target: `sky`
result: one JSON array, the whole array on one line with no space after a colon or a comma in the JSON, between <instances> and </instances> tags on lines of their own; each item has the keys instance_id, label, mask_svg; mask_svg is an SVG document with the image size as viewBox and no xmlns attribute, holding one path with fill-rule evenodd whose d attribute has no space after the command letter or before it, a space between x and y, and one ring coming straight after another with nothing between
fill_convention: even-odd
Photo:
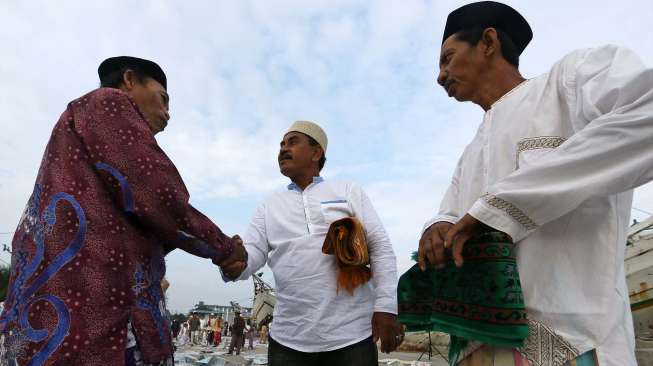
<instances>
[{"instance_id":1,"label":"sky","mask_svg":"<svg viewBox=\"0 0 653 366\"><path fill-rule=\"evenodd\" d=\"M475 133L484 113L478 106L449 99L436 83L437 61L446 14L467 2L406 0L382 1L345 0L280 1L34 1L24 2L0 0L0 147L0 244L8 244L33 187L40 160L52 128L68 102L98 87L97 66L105 58L124 54L155 60L167 73L172 115L168 128L156 139L178 168L191 194L191 203L229 234L243 234L257 205L265 196L285 186L288 180L279 173L276 158L280 139L294 120L305 119L319 122L329 136L327 162L322 174L325 178L357 182L368 193L392 240L400 274L411 266L410 253L416 249L423 223L435 214L460 154ZM633 49L648 67L653 67L653 2L649 0L598 1L594 0L550 1L507 1L530 22L535 37L520 59L522 74L529 79L546 72L559 59L574 50L612 43ZM227 305L231 299L250 306L254 288L250 281L224 284L212 262L176 250L167 257L168 305L171 310L185 312L198 302ZM644 219L653 211L653 184L636 189L633 218ZM263 279L272 282L270 270L265 267ZM2 252L0 260L9 261L9 253Z\"/></svg>"}]
</instances>

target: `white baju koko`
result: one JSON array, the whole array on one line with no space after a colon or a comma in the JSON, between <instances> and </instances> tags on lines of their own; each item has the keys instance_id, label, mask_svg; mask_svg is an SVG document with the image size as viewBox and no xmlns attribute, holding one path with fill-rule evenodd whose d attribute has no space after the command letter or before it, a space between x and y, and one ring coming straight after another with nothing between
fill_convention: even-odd
<instances>
[{"instance_id":1,"label":"white baju koko","mask_svg":"<svg viewBox=\"0 0 653 366\"><path fill-rule=\"evenodd\" d=\"M624 254L632 200L632 189L653 179L653 70L645 68L638 57L628 50L614 46L605 47L576 51L565 57L546 74L524 82L502 97L487 111L476 135L463 153L437 216L425 224L425 228L438 221L457 222L466 212L493 228L510 234L518 246L517 258L525 302L530 320L530 335L522 351L534 365L560 365L587 351L595 349L601 366L635 366L633 327L624 270Z\"/></svg>"},{"instance_id":2,"label":"white baju koko","mask_svg":"<svg viewBox=\"0 0 653 366\"><path fill-rule=\"evenodd\" d=\"M270 196L259 206L243 238L248 254L248 266L238 279L245 280L267 263L274 274L277 301L274 310L270 336L277 342L292 349L303 352L322 352L340 349L372 337L372 312L384 312L397 314L397 285L396 258L386 232L369 199L360 187L349 183L326 181L316 176L312 183L303 190L293 183L287 189ZM373 278L367 283L355 289L353 295L342 289L337 293L336 275L337 271L335 256L323 254L321 249L331 222L344 217L356 217L363 224L369 250Z\"/></svg>"}]
</instances>

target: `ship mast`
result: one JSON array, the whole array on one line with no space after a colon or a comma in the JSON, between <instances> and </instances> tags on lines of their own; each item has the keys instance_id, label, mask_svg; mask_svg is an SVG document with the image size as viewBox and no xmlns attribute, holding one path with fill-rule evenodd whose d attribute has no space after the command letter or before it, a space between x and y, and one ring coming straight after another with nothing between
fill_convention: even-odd
<instances>
[{"instance_id":1,"label":"ship mast","mask_svg":"<svg viewBox=\"0 0 653 366\"><path fill-rule=\"evenodd\" d=\"M254 285L254 294L255 296L261 293L267 292L270 293L274 293L274 289L271 285L264 281L261 277L263 273L264 272L260 272L260 273L253 275L252 278Z\"/></svg>"}]
</instances>

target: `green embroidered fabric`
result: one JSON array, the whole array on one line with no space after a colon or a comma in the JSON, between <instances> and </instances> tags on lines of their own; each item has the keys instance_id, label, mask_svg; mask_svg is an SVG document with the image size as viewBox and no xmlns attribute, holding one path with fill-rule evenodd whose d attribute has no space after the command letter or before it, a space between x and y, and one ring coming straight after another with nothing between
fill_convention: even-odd
<instances>
[{"instance_id":1,"label":"green embroidered fabric","mask_svg":"<svg viewBox=\"0 0 653 366\"><path fill-rule=\"evenodd\" d=\"M446 267L438 270L430 268L423 273L416 264L400 277L398 287L399 321L407 327L408 331L440 331L451 335L450 354L450 362L456 362L459 353L470 340L503 347L520 347L528 334L527 319L515 255L515 247L507 235L497 232L490 232L481 235L467 242L463 250L464 265L458 269L449 255L447 259Z\"/></svg>"}]
</instances>

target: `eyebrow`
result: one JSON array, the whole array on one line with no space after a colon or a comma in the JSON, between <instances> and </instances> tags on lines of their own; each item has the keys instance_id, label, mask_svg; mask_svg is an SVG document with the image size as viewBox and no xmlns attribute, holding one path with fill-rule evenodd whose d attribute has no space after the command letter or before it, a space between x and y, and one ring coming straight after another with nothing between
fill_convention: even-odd
<instances>
[{"instance_id":1,"label":"eyebrow","mask_svg":"<svg viewBox=\"0 0 653 366\"><path fill-rule=\"evenodd\" d=\"M294 141L296 141L298 137L293 135L294 136L290 136L287 140L288 143ZM284 142L284 141L283 139L280 143L280 146L283 146Z\"/></svg>"},{"instance_id":2,"label":"eyebrow","mask_svg":"<svg viewBox=\"0 0 653 366\"><path fill-rule=\"evenodd\" d=\"M165 100L165 102L169 102L170 99L168 93L166 91L162 91L162 94Z\"/></svg>"}]
</instances>

